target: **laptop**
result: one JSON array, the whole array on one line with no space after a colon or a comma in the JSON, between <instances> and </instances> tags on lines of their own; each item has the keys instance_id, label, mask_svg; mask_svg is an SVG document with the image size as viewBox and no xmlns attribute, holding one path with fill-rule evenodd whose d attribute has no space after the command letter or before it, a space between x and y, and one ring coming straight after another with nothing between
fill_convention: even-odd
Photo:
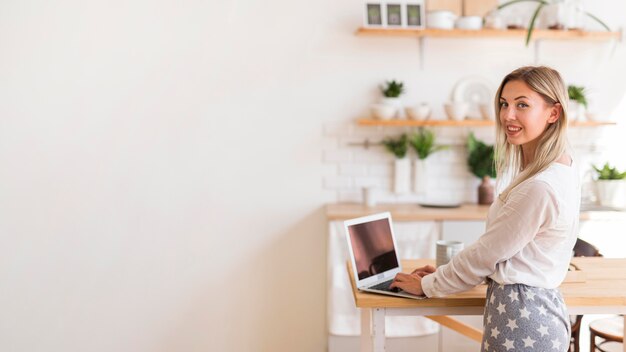
<instances>
[{"instance_id":1,"label":"laptop","mask_svg":"<svg viewBox=\"0 0 626 352\"><path fill-rule=\"evenodd\" d=\"M401 265L397 255L397 249L393 229L391 216L390 212L386 212L348 220L344 222L352 268L357 288L363 291L415 299L422 299L426 297L413 295L402 291L396 292L389 287L398 272L402 271Z\"/></svg>"}]
</instances>

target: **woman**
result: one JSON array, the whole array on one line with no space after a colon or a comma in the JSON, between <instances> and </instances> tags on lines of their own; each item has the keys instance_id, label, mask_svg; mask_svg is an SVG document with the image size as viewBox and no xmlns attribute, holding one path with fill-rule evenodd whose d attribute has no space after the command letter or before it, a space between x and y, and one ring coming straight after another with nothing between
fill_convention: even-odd
<instances>
[{"instance_id":1,"label":"woman","mask_svg":"<svg viewBox=\"0 0 626 352\"><path fill-rule=\"evenodd\" d=\"M577 170L567 149L567 105L568 97L565 86L558 72L546 67L521 67L504 78L496 94L496 165L499 186L506 179L508 185L492 205L488 214L486 232L473 244L458 254L447 264L436 269L431 266L422 267L409 274L398 274L391 286L413 294L439 297L467 290L486 280L488 285L482 346L482 351L534 350L539 351L568 351L570 336L570 323L562 297L557 288L565 277L577 236L580 201L580 189Z\"/></svg>"}]
</instances>

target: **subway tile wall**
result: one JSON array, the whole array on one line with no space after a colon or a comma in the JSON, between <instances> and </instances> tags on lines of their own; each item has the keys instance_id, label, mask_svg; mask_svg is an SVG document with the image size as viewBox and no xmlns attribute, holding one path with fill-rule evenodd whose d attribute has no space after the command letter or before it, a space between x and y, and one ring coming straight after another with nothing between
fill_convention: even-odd
<instances>
[{"instance_id":1,"label":"subway tile wall","mask_svg":"<svg viewBox=\"0 0 626 352\"><path fill-rule=\"evenodd\" d=\"M360 126L353 122L336 122L324 124L322 149L323 175L322 183L329 202L339 202L360 203L364 201L364 188L370 187L375 189L375 197L378 203L413 203L449 200L471 203L477 202L477 189L481 181L470 173L467 166L467 154L465 143L470 132L473 132L478 139L490 144L495 142L494 127L425 127L435 133L437 144L448 145L448 149L434 153L428 159L428 191L425 196L412 193L396 195L393 191L394 156L378 144L386 137L396 137L403 133L414 133L419 129L415 127L396 127ZM583 203L591 203L595 201L593 192L591 164L603 162L603 156L609 148L608 139L604 135L608 127L572 127L568 134L579 166L583 183ZM411 149L408 154L412 161L416 159L415 152ZM363 145L366 140L374 144L367 148Z\"/></svg>"}]
</instances>

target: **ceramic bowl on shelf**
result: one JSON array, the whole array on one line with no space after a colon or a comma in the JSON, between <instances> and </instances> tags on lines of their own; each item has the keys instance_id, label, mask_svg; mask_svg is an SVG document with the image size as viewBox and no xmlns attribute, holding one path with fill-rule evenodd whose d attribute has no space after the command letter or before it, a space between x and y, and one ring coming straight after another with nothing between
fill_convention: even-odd
<instances>
[{"instance_id":1,"label":"ceramic bowl on shelf","mask_svg":"<svg viewBox=\"0 0 626 352\"><path fill-rule=\"evenodd\" d=\"M458 18L456 21L456 28L460 29L471 30L478 30L482 29L483 24L483 20L482 17L478 16L465 16Z\"/></svg>"},{"instance_id":2,"label":"ceramic bowl on shelf","mask_svg":"<svg viewBox=\"0 0 626 352\"><path fill-rule=\"evenodd\" d=\"M430 117L431 109L429 105L425 103L423 103L416 106L410 106L405 108L405 112L409 119L416 120L426 120Z\"/></svg>"},{"instance_id":3,"label":"ceramic bowl on shelf","mask_svg":"<svg viewBox=\"0 0 626 352\"><path fill-rule=\"evenodd\" d=\"M371 114L374 119L385 120L389 120L393 118L396 114L397 109L396 107L384 104L375 104L371 105L370 110Z\"/></svg>"},{"instance_id":4,"label":"ceramic bowl on shelf","mask_svg":"<svg viewBox=\"0 0 626 352\"><path fill-rule=\"evenodd\" d=\"M465 119L469 108L469 104L465 102L452 102L444 104L444 108L447 115L449 119L456 121L461 121Z\"/></svg>"},{"instance_id":5,"label":"ceramic bowl on shelf","mask_svg":"<svg viewBox=\"0 0 626 352\"><path fill-rule=\"evenodd\" d=\"M442 10L437 10L435 11L429 11L426 16L426 25L428 28L441 29L453 29L455 21L457 17L452 11Z\"/></svg>"}]
</instances>

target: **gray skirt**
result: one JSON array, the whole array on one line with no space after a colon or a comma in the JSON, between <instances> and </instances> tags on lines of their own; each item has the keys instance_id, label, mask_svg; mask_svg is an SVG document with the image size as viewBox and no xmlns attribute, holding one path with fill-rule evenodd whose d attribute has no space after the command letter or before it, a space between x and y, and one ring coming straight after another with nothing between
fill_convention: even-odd
<instances>
[{"instance_id":1,"label":"gray skirt","mask_svg":"<svg viewBox=\"0 0 626 352\"><path fill-rule=\"evenodd\" d=\"M489 279L483 325L484 329L481 351L485 352L500 351L568 351L571 332L569 317L562 297L558 289L545 289L519 284L501 285Z\"/></svg>"}]
</instances>

